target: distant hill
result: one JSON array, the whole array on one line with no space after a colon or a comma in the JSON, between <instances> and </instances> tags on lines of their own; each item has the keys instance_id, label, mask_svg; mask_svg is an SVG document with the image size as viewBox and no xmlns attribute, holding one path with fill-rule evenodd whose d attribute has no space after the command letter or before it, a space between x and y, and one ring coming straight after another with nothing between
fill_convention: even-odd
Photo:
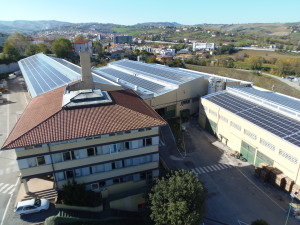
<instances>
[{"instance_id":1,"label":"distant hill","mask_svg":"<svg viewBox=\"0 0 300 225\"><path fill-rule=\"evenodd\" d=\"M5 33L9 34L14 32L29 33L35 31L36 31L55 28L65 26L73 24L71 23L58 21L52 20L29 21L26 20L18 20L14 21L0 21L0 33Z\"/></svg>"},{"instance_id":2,"label":"distant hill","mask_svg":"<svg viewBox=\"0 0 300 225\"><path fill-rule=\"evenodd\" d=\"M133 25L136 26L153 26L157 27L162 26L183 26L183 25L176 22L149 22L145 23L140 23Z\"/></svg>"}]
</instances>

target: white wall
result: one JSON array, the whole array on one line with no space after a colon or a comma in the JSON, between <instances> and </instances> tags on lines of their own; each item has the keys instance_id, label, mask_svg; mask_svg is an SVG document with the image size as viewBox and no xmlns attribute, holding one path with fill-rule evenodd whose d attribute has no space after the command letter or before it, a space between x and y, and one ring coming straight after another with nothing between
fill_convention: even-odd
<instances>
[{"instance_id":1,"label":"white wall","mask_svg":"<svg viewBox=\"0 0 300 225\"><path fill-rule=\"evenodd\" d=\"M18 63L12 63L8 64L0 64L0 74L7 73L9 73L17 71L20 69Z\"/></svg>"}]
</instances>

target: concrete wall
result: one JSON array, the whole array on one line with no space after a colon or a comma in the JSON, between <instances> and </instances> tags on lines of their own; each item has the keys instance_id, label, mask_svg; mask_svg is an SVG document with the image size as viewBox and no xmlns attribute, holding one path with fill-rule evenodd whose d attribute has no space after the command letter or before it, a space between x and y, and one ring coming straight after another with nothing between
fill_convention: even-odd
<instances>
[{"instance_id":1,"label":"concrete wall","mask_svg":"<svg viewBox=\"0 0 300 225\"><path fill-rule=\"evenodd\" d=\"M137 194L139 195L135 195L131 196L121 199L113 201L110 202L110 208L120 210L130 211L134 211L137 212L138 210L138 205L141 204L145 203L144 194Z\"/></svg>"},{"instance_id":2,"label":"concrete wall","mask_svg":"<svg viewBox=\"0 0 300 225\"><path fill-rule=\"evenodd\" d=\"M18 63L12 63L8 64L0 64L0 74L7 73L11 73L19 70L20 69Z\"/></svg>"},{"instance_id":3,"label":"concrete wall","mask_svg":"<svg viewBox=\"0 0 300 225\"><path fill-rule=\"evenodd\" d=\"M240 151L242 141L246 142L254 148L255 148L255 160L258 151L275 161L273 166L279 169L286 175L296 182L294 183L300 184L300 177L299 173L300 161L300 152L298 147L271 133L240 117L235 114L228 111L205 99L201 99L202 104L204 108L207 118L213 121L217 124L216 133L220 140L225 138L228 139L227 144L232 150ZM273 150L267 147L261 143L261 139L263 139L275 146L275 149ZM298 160L293 162L287 158L282 156L282 151ZM250 132L256 135L256 138L252 138L245 134L245 130ZM237 129L230 125L231 121L240 126L241 130ZM203 126L203 115L199 120ZM227 122L223 119L225 118L228 120Z\"/></svg>"}]
</instances>

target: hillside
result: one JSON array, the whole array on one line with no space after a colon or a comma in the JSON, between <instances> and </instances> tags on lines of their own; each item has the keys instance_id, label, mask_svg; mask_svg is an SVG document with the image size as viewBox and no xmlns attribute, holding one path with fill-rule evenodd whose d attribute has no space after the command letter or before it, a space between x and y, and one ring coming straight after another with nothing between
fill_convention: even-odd
<instances>
[{"instance_id":1,"label":"hillside","mask_svg":"<svg viewBox=\"0 0 300 225\"><path fill-rule=\"evenodd\" d=\"M41 30L50 29L69 25L72 23L58 21L52 20L31 21L23 20L17 20L15 21L0 21L0 33L7 33L7 34L15 32L28 33Z\"/></svg>"}]
</instances>

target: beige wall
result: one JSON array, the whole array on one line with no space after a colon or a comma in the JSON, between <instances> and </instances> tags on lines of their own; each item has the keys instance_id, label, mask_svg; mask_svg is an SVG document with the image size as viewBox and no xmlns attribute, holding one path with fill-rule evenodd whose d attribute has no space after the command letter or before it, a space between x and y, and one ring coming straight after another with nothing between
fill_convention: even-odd
<instances>
[{"instance_id":1,"label":"beige wall","mask_svg":"<svg viewBox=\"0 0 300 225\"><path fill-rule=\"evenodd\" d=\"M206 107L205 113L210 120L214 121L217 125L216 133L219 138L222 136L228 139L227 145L233 150L240 151L241 142L244 141L268 157L274 160L274 167L278 168L286 175L292 179L298 184L300 184L299 165L300 167L300 149L296 146L273 134L236 115L228 111L205 99L201 99L203 106ZM298 162L294 163L280 155L279 152L280 149L284 151L293 157L297 158ZM260 143L260 138L261 138L276 146L274 151ZM255 140L243 133L245 129L255 134L257 138ZM242 127L240 131L230 126L230 120ZM222 116L228 119L228 122L226 122L219 117ZM209 109L217 113L217 115L209 112ZM204 119L199 118L199 122Z\"/></svg>"},{"instance_id":2,"label":"beige wall","mask_svg":"<svg viewBox=\"0 0 300 225\"><path fill-rule=\"evenodd\" d=\"M199 106L199 101L191 102L189 104L181 105L181 102L184 100L191 99L197 97L203 96L207 93L208 81L202 77L193 80L180 85L179 85L178 89L156 97L151 99L146 100L146 103L150 105L152 108L157 109L166 107L172 105L176 104L176 117L180 116L180 111L185 109L189 109L191 114L198 112Z\"/></svg>"},{"instance_id":3,"label":"beige wall","mask_svg":"<svg viewBox=\"0 0 300 225\"><path fill-rule=\"evenodd\" d=\"M105 137L98 139L85 140L80 142L77 142L62 144L51 146L50 145L51 152L84 147L86 146L99 145L112 142L118 142L123 140L139 138L146 136L158 135L158 129L151 129L153 130L127 134L111 136ZM18 151L16 151L17 157L24 157L38 154L49 153L49 151L48 147L43 147L41 148L36 148L28 150Z\"/></svg>"},{"instance_id":4,"label":"beige wall","mask_svg":"<svg viewBox=\"0 0 300 225\"><path fill-rule=\"evenodd\" d=\"M86 176L76 178L76 181L79 183L87 183L100 180L104 180L109 179L113 177L123 176L129 174L140 173L138 172L149 170L153 170L158 168L158 163L160 162L152 162L150 163L144 164L136 166L128 167L124 168L116 169L110 171L99 173L97 173ZM63 184L67 184L68 180L64 180L62 181L57 181L56 183L58 188L62 188Z\"/></svg>"}]
</instances>

